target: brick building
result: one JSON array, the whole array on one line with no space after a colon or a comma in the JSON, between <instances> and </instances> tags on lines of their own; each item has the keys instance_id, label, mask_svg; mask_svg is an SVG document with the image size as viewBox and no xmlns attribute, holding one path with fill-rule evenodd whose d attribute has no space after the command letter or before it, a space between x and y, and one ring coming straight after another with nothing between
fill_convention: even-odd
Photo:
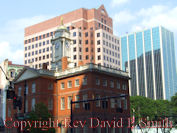
<instances>
[{"instance_id":1,"label":"brick building","mask_svg":"<svg viewBox=\"0 0 177 133\"><path fill-rule=\"evenodd\" d=\"M15 87L15 91L18 97L22 102L22 109L13 109L12 104L13 100L7 100L7 119L14 118L19 118L21 114L30 112L35 109L35 104L40 103L45 103L49 110L53 115L55 121L59 120L59 127L56 127L56 133L62 133L71 132L70 123L68 119L72 118L73 122L79 126L72 129L76 133L84 132L85 133L90 132L100 133L117 132L124 133L128 132L128 128L126 128L128 119L130 116L130 110L129 93L128 82L129 78L128 73L100 65L101 64L88 63L81 61L78 62L78 66L74 66L74 63L71 58L72 54L72 48L75 44L72 43L69 30L64 26L61 20L61 25L55 32L55 36L51 39L52 47L52 53L51 70L47 70L47 64L43 64L43 69L25 68L17 77L14 81ZM107 123L103 129L98 123L98 119L104 121L119 121L120 118L122 118L124 122L124 127L118 128L109 127ZM91 118L95 118L93 123L97 122L98 128L90 128L89 121ZM101 99L97 98L104 98L112 96L119 96L123 94L128 96L121 98ZM91 99L98 99L98 100L89 102L87 101L80 103L75 103L71 105L71 100L76 102ZM78 123L76 120L85 122L84 126Z\"/></svg>"},{"instance_id":2,"label":"brick building","mask_svg":"<svg viewBox=\"0 0 177 133\"><path fill-rule=\"evenodd\" d=\"M81 8L76 10L56 17L42 22L25 28L24 45L24 64L33 68L40 69L43 63L47 63L49 65L49 69L51 68L52 54L52 47L51 40L54 35L56 30L60 24L60 19L63 18L63 22L65 26L66 26L70 33L70 37L74 45L71 46L71 59L75 66L78 66L79 61L82 61L84 64L92 62L93 63L103 65L112 68L120 69L120 50L119 38L113 35L113 29L112 18L110 18L106 10L103 5L96 9L89 9Z\"/></svg>"},{"instance_id":3,"label":"brick building","mask_svg":"<svg viewBox=\"0 0 177 133\"><path fill-rule=\"evenodd\" d=\"M116 96L122 94L129 94L128 83L129 78L126 72L116 70L105 67L100 66L93 64L88 64L77 67L55 72L44 69L37 70L32 68L25 68L21 73L15 80L15 90L16 94L24 100L24 89L26 85L26 96L25 107L26 113L34 109L34 105L41 102L45 104L53 115L55 119L61 121L63 126L66 118L70 118L71 110L70 102L71 100L75 101L106 97L112 96ZM129 97L113 99L105 101L101 101L89 102L89 107L84 107L87 105L84 103L79 103L73 104L73 120L87 120L88 124L89 118L98 118L101 120L112 120L115 118L116 122L119 118L128 119L130 116L130 107ZM120 132L124 133L128 132L127 128L101 128L91 129L88 125L83 128L74 128L74 132L101 132L114 132ZM24 112L24 102L22 106L22 110L18 109L14 110L12 104L12 100L9 100L7 106L7 118L13 117L19 114ZM56 132L65 132L69 129L62 127L56 128ZM122 108L124 112L117 112L117 108Z\"/></svg>"}]
</instances>

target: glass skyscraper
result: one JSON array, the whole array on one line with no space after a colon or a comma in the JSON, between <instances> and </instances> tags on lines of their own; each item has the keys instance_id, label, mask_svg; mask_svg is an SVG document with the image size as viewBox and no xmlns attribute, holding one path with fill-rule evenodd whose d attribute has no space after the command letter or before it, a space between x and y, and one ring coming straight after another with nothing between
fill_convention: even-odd
<instances>
[{"instance_id":1,"label":"glass skyscraper","mask_svg":"<svg viewBox=\"0 0 177 133\"><path fill-rule=\"evenodd\" d=\"M168 99L172 96L177 92L177 83L176 62L175 55L174 38L174 34L168 30L163 27L159 26L139 32L132 33L121 37L121 66L122 70L128 71L131 78L129 83L130 93L131 96L136 96L136 95L148 97L154 99Z\"/></svg>"}]
</instances>

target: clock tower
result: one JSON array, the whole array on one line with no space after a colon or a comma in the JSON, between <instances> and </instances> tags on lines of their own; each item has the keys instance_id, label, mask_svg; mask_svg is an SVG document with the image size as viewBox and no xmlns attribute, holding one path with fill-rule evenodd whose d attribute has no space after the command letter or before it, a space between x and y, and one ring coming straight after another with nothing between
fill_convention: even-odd
<instances>
[{"instance_id":1,"label":"clock tower","mask_svg":"<svg viewBox=\"0 0 177 133\"><path fill-rule=\"evenodd\" d=\"M52 65L51 69L53 70L57 70L62 69L62 58L64 57L68 59L66 60L70 61L71 57L70 59L71 56L70 53L71 55L71 46L70 46L71 44L70 33L67 29L63 24L63 20L61 18L61 25L55 32L54 38L51 39L52 47L52 61L51 65Z\"/></svg>"}]
</instances>

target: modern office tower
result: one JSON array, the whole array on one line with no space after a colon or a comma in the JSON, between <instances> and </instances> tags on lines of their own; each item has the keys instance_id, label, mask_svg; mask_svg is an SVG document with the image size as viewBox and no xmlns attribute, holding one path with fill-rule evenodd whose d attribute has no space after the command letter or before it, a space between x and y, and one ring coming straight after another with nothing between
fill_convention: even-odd
<instances>
[{"instance_id":1,"label":"modern office tower","mask_svg":"<svg viewBox=\"0 0 177 133\"><path fill-rule=\"evenodd\" d=\"M70 37L72 40L72 48L71 55L72 55L71 59L75 66L78 66L78 62L81 61L85 64L90 62L95 63L100 63L101 65L105 65L113 68L120 69L120 58L118 58L119 53L119 39L113 35L112 18L109 17L103 5L96 9L88 9L82 8L56 17L32 26L25 28L24 47L24 64L38 69L41 68L43 63L47 63L49 65L49 69L51 68L52 54L52 47L51 40L54 35L57 28L61 25L60 20L63 19L63 23L67 28L70 33ZM105 49L101 49L104 42L103 39L108 44L106 45L116 48L117 46L117 50L109 48L107 49L111 49L107 55L108 60L104 60L104 55L100 53ZM107 38L101 37L103 32ZM100 32L100 36L96 36L98 32ZM113 53L118 53L116 58L116 54Z\"/></svg>"},{"instance_id":2,"label":"modern office tower","mask_svg":"<svg viewBox=\"0 0 177 133\"><path fill-rule=\"evenodd\" d=\"M175 52L174 41L174 37L173 33L163 27L157 27L125 35L121 37L121 62L122 60L121 67L122 69L128 71L132 81L129 82L130 88L130 94L133 96L137 95L144 96L154 99L168 99L172 96L177 92L177 82L176 67Z\"/></svg>"}]
</instances>

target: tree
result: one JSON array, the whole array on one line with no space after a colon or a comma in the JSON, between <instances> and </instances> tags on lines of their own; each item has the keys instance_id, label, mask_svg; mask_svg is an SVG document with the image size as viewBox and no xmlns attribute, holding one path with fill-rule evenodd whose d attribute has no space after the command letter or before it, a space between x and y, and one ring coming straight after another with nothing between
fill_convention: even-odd
<instances>
[{"instance_id":1,"label":"tree","mask_svg":"<svg viewBox=\"0 0 177 133\"><path fill-rule=\"evenodd\" d=\"M170 102L167 100L152 100L152 99L140 96L131 96L130 98L131 112L131 116L134 116L135 118L135 125L139 125L139 128L140 126L142 133L145 126L146 127L147 125L141 123L141 118L143 122L150 121L161 121L161 120L166 118L166 116L169 116L171 111L170 110ZM167 129L163 127L161 127L162 132L167 132ZM147 128L146 131L148 131ZM152 126L151 124L150 126ZM177 101L176 102L177 104Z\"/></svg>"},{"instance_id":2,"label":"tree","mask_svg":"<svg viewBox=\"0 0 177 133\"><path fill-rule=\"evenodd\" d=\"M49 112L47 107L42 103L37 104L35 105L35 109L31 112L30 111L29 117L29 121L38 121L45 122L41 124L43 125L41 127L39 123L37 124L37 128L34 127L34 124L31 128L27 127L30 129L30 133L55 133L55 129L53 128L47 128L49 125L49 123L44 123L50 120L48 119L53 117L52 116ZM47 129L48 130L43 130L43 129Z\"/></svg>"},{"instance_id":3,"label":"tree","mask_svg":"<svg viewBox=\"0 0 177 133\"><path fill-rule=\"evenodd\" d=\"M177 92L174 97L173 95L171 98L171 110L172 114L173 118L172 116L173 121L173 125L177 125ZM174 127L177 128L177 126Z\"/></svg>"}]
</instances>

